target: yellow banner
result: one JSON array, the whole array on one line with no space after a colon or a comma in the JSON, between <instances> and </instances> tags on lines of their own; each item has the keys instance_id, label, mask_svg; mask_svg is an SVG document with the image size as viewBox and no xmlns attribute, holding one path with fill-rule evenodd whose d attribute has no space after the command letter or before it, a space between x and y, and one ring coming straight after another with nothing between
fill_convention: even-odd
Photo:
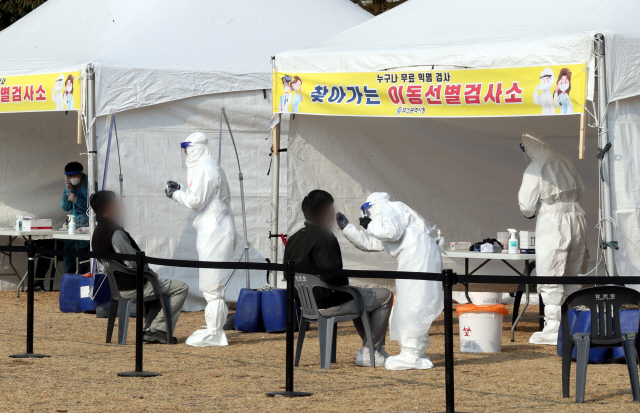
<instances>
[{"instance_id":1,"label":"yellow banner","mask_svg":"<svg viewBox=\"0 0 640 413\"><path fill-rule=\"evenodd\" d=\"M69 110L81 110L81 84L80 79L81 71L73 72L4 77L0 72L0 112L19 112Z\"/></svg>"},{"instance_id":2,"label":"yellow banner","mask_svg":"<svg viewBox=\"0 0 640 413\"><path fill-rule=\"evenodd\" d=\"M518 116L584 113L586 90L586 64L494 69L478 69L353 73L274 73L274 113L296 113L326 115L366 116L470 117L491 116Z\"/></svg>"}]
</instances>

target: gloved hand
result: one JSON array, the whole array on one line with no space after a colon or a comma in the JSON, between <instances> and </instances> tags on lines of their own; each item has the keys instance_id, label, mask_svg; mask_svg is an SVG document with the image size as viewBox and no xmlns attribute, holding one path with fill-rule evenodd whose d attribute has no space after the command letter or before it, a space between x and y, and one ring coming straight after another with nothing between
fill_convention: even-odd
<instances>
[{"instance_id":1,"label":"gloved hand","mask_svg":"<svg viewBox=\"0 0 640 413\"><path fill-rule=\"evenodd\" d=\"M367 228L369 224L372 220L371 218L367 217L361 217L359 220L360 224L363 228L367 229Z\"/></svg>"},{"instance_id":2,"label":"gloved hand","mask_svg":"<svg viewBox=\"0 0 640 413\"><path fill-rule=\"evenodd\" d=\"M339 212L336 215L336 219L338 227L342 230L349 224L349 222L347 218L343 213Z\"/></svg>"},{"instance_id":3,"label":"gloved hand","mask_svg":"<svg viewBox=\"0 0 640 413\"><path fill-rule=\"evenodd\" d=\"M530 219L532 219L536 217L536 214L532 215L534 216L528 217L525 215L525 218Z\"/></svg>"},{"instance_id":4,"label":"gloved hand","mask_svg":"<svg viewBox=\"0 0 640 413\"><path fill-rule=\"evenodd\" d=\"M172 188L177 190L181 189L181 188L180 184L174 181L167 181L167 184L168 188Z\"/></svg>"},{"instance_id":5,"label":"gloved hand","mask_svg":"<svg viewBox=\"0 0 640 413\"><path fill-rule=\"evenodd\" d=\"M165 193L168 198L172 198L173 194L179 189L173 188L169 188L169 187L165 189Z\"/></svg>"},{"instance_id":6,"label":"gloved hand","mask_svg":"<svg viewBox=\"0 0 640 413\"><path fill-rule=\"evenodd\" d=\"M68 192L67 195L68 201L75 203L77 198L75 194L71 192Z\"/></svg>"},{"instance_id":7,"label":"gloved hand","mask_svg":"<svg viewBox=\"0 0 640 413\"><path fill-rule=\"evenodd\" d=\"M65 176L65 186L68 192L73 190L73 187L69 180L67 176Z\"/></svg>"}]
</instances>

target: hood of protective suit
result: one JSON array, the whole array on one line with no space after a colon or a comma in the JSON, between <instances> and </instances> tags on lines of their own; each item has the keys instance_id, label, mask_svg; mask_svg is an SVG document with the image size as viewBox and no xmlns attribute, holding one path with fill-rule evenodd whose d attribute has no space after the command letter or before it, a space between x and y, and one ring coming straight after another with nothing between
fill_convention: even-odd
<instances>
[{"instance_id":1,"label":"hood of protective suit","mask_svg":"<svg viewBox=\"0 0 640 413\"><path fill-rule=\"evenodd\" d=\"M200 163L207 158L211 157L211 153L207 145L208 139L205 133L199 132L195 132L188 137L184 142L191 142L191 145L187 149L187 153L186 164L188 168L194 167Z\"/></svg>"},{"instance_id":2,"label":"hood of protective suit","mask_svg":"<svg viewBox=\"0 0 640 413\"><path fill-rule=\"evenodd\" d=\"M535 159L540 156L541 153L550 148L545 137L537 131L530 131L522 135L522 143L524 147L526 155L533 159Z\"/></svg>"},{"instance_id":3,"label":"hood of protective suit","mask_svg":"<svg viewBox=\"0 0 640 413\"><path fill-rule=\"evenodd\" d=\"M374 192L367 198L366 202L371 204L371 217L373 218L378 216L380 212L382 207L385 203L390 202L390 196L388 193L378 192Z\"/></svg>"}]
</instances>

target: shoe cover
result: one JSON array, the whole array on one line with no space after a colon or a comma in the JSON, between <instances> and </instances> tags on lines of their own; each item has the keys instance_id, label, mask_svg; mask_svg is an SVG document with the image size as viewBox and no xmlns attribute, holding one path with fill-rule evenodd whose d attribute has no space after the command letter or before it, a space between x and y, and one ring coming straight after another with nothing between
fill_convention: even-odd
<instances>
[{"instance_id":1,"label":"shoe cover","mask_svg":"<svg viewBox=\"0 0 640 413\"><path fill-rule=\"evenodd\" d=\"M224 324L227 318L228 310L224 299L224 295L217 292L202 292L208 303L205 309L205 318L207 325L206 329L196 330L186 341L187 345L199 347L214 346L225 346L229 344L223 329Z\"/></svg>"},{"instance_id":2,"label":"shoe cover","mask_svg":"<svg viewBox=\"0 0 640 413\"><path fill-rule=\"evenodd\" d=\"M429 369L433 367L433 363L425 356L425 351L429 343L429 339L426 337L421 338L413 338L400 340L401 352L398 356L392 356L387 359L384 366L389 370Z\"/></svg>"},{"instance_id":3,"label":"shoe cover","mask_svg":"<svg viewBox=\"0 0 640 413\"><path fill-rule=\"evenodd\" d=\"M553 320L549 320L544 323L546 324L542 332L535 332L531 337L529 341L530 344L555 345L557 345L557 341L560 322Z\"/></svg>"},{"instance_id":4,"label":"shoe cover","mask_svg":"<svg viewBox=\"0 0 640 413\"><path fill-rule=\"evenodd\" d=\"M371 367L370 362L370 352L368 347L363 347L357 352L356 359L356 365L362 367ZM390 355L385 351L384 347L375 348L375 367L381 367L385 365L386 360Z\"/></svg>"}]
</instances>

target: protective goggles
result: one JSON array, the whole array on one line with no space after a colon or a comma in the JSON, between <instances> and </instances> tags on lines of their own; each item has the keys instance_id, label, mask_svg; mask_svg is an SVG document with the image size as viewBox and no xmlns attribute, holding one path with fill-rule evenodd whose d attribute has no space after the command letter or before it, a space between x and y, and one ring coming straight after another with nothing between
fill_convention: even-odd
<instances>
[{"instance_id":1,"label":"protective goggles","mask_svg":"<svg viewBox=\"0 0 640 413\"><path fill-rule=\"evenodd\" d=\"M74 175L81 174L84 172L82 171L69 171L64 173L66 174L64 175L69 176Z\"/></svg>"},{"instance_id":2,"label":"protective goggles","mask_svg":"<svg viewBox=\"0 0 640 413\"><path fill-rule=\"evenodd\" d=\"M540 76L540 79L546 78L550 78L553 76L549 74L547 74L545 75Z\"/></svg>"},{"instance_id":3,"label":"protective goggles","mask_svg":"<svg viewBox=\"0 0 640 413\"><path fill-rule=\"evenodd\" d=\"M373 205L369 202L365 202L361 207L362 216L365 217L370 217L371 215L371 208Z\"/></svg>"},{"instance_id":4,"label":"protective goggles","mask_svg":"<svg viewBox=\"0 0 640 413\"><path fill-rule=\"evenodd\" d=\"M525 148L523 143L519 143L521 144L519 145L521 150L522 150L523 153L525 153Z\"/></svg>"},{"instance_id":5,"label":"protective goggles","mask_svg":"<svg viewBox=\"0 0 640 413\"><path fill-rule=\"evenodd\" d=\"M191 146L192 142L187 141L185 142L181 142L180 146L181 146L182 149L184 149L190 146Z\"/></svg>"}]
</instances>

